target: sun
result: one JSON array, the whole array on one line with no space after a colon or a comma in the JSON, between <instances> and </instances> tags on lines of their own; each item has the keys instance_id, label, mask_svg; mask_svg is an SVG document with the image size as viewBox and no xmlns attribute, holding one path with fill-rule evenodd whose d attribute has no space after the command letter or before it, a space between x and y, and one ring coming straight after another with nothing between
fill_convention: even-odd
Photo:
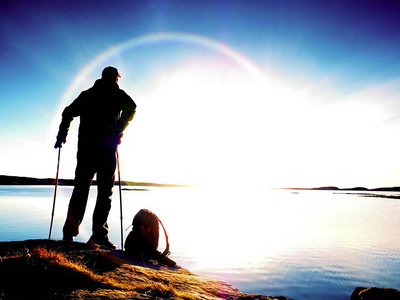
<instances>
[{"instance_id":1,"label":"sun","mask_svg":"<svg viewBox=\"0 0 400 300\"><path fill-rule=\"evenodd\" d=\"M141 175L148 179L160 176L159 180L170 182L202 184L215 181L220 183L241 178L240 169L243 160L249 157L247 151L250 136L254 131L249 124L250 113L246 111L246 106L256 99L248 99L250 92L255 84L253 80L239 68L220 59L202 58L197 57L181 63L154 80L154 85L141 95L141 107L138 106L137 119L132 122L132 129L127 130L121 151L127 149L133 149L134 155L124 154L125 163L143 171Z\"/></svg>"}]
</instances>

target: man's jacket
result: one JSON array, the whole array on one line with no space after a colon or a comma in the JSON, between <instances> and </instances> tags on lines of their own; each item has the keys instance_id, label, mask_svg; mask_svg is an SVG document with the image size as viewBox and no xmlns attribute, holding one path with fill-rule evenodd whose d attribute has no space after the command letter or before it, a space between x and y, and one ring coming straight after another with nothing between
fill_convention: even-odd
<instances>
[{"instance_id":1,"label":"man's jacket","mask_svg":"<svg viewBox=\"0 0 400 300\"><path fill-rule=\"evenodd\" d=\"M119 144L124 130L132 119L136 110L136 105L129 95L119 88L118 84L114 82L107 82L102 79L98 79L92 88L82 92L72 103L64 109L57 139L60 140L65 140L69 130L70 124L74 117L80 116L79 137L79 146L95 146L99 145L108 146L115 146Z\"/></svg>"}]
</instances>

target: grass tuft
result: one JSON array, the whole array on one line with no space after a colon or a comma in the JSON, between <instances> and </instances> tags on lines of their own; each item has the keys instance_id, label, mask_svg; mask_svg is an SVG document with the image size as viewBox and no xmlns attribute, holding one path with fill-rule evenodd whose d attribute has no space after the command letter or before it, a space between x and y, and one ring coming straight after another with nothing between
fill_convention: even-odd
<instances>
[{"instance_id":1,"label":"grass tuft","mask_svg":"<svg viewBox=\"0 0 400 300\"><path fill-rule=\"evenodd\" d=\"M16 291L22 293L33 291L44 290L49 292L56 291L66 291L86 287L84 288L95 289L100 287L111 288L121 288L118 283L109 278L108 276L96 274L81 263L68 259L61 253L56 252L39 247L27 253L16 253L11 256L1 258L0 263L0 273L4 278L2 279L4 283L0 289L3 291ZM21 286L27 287L21 290Z\"/></svg>"},{"instance_id":2,"label":"grass tuft","mask_svg":"<svg viewBox=\"0 0 400 300\"><path fill-rule=\"evenodd\" d=\"M46 296L54 295L56 293L68 293L73 291L82 289L95 291L100 289L112 291L118 290L135 294L147 294L151 299L156 298L181 299L192 300L197 299L189 293L177 290L172 284L160 278L146 279L146 275L139 272L123 280L110 273L98 274L80 261L68 257L61 253L41 247L37 247L30 251L22 252L18 252L8 256L0 257L0 272L2 284L0 286L0 295L17 295L17 298L35 294Z\"/></svg>"}]
</instances>

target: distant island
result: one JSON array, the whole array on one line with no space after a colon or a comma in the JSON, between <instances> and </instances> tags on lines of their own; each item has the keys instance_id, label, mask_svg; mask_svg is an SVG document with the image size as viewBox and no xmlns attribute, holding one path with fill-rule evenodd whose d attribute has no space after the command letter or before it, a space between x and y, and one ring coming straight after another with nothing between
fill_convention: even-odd
<instances>
[{"instance_id":1,"label":"distant island","mask_svg":"<svg viewBox=\"0 0 400 300\"><path fill-rule=\"evenodd\" d=\"M339 188L335 186L326 186L324 187L304 188L283 188L281 189L294 190L323 190L342 191L369 191L374 192L381 191L396 192L400 192L400 186L394 187L382 187L378 188L370 189L363 187L343 188Z\"/></svg>"},{"instance_id":2,"label":"distant island","mask_svg":"<svg viewBox=\"0 0 400 300\"><path fill-rule=\"evenodd\" d=\"M14 176L0 175L0 185L55 185L57 179L51 178L38 178L26 177ZM159 183L139 182L125 181L121 181L121 185L126 186L142 186L165 187L188 187L189 185ZM74 186L74 179L58 179L58 185L67 186ZM92 185L97 185L96 180L93 180ZM118 184L118 181L115 183Z\"/></svg>"}]
</instances>

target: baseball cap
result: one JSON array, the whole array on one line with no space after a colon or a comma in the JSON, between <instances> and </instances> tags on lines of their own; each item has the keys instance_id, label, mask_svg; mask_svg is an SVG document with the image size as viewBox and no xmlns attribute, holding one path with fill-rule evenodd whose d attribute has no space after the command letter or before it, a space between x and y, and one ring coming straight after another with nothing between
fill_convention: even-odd
<instances>
[{"instance_id":1,"label":"baseball cap","mask_svg":"<svg viewBox=\"0 0 400 300\"><path fill-rule=\"evenodd\" d=\"M104 69L102 72L102 78L112 78L121 77L118 71L115 67L109 66L105 68Z\"/></svg>"}]
</instances>

